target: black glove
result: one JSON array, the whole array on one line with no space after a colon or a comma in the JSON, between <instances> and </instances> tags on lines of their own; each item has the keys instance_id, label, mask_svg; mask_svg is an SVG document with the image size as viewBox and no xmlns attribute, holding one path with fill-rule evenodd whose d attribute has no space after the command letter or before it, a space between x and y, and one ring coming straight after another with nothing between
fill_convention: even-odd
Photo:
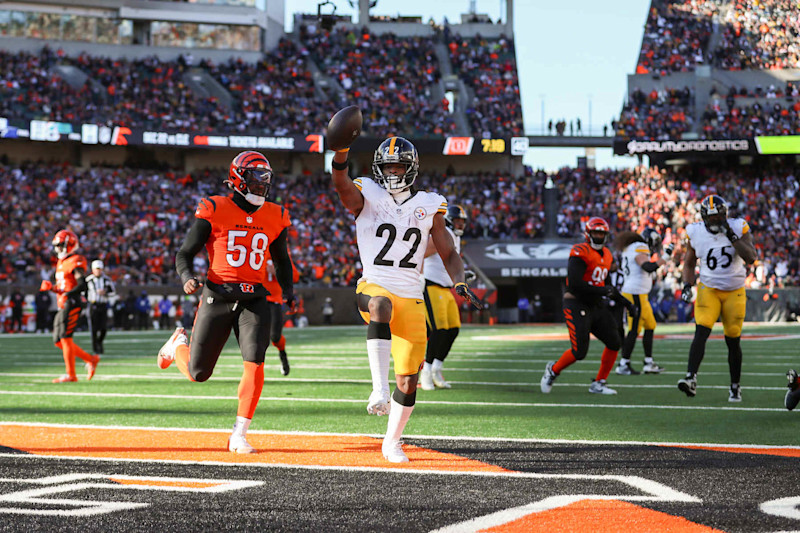
<instances>
[{"instance_id":1,"label":"black glove","mask_svg":"<svg viewBox=\"0 0 800 533\"><path fill-rule=\"evenodd\" d=\"M687 303L691 303L693 297L691 284L685 282L683 288L681 292L681 299Z\"/></svg>"},{"instance_id":2,"label":"black glove","mask_svg":"<svg viewBox=\"0 0 800 533\"><path fill-rule=\"evenodd\" d=\"M735 234L735 233L730 226L727 218L725 218L723 222L719 225L725 234L732 244L740 238Z\"/></svg>"},{"instance_id":3,"label":"black glove","mask_svg":"<svg viewBox=\"0 0 800 533\"><path fill-rule=\"evenodd\" d=\"M465 281L468 285L469 284L473 283L477 278L477 276L474 271L470 270L466 270L464 271Z\"/></svg>"},{"instance_id":4,"label":"black glove","mask_svg":"<svg viewBox=\"0 0 800 533\"><path fill-rule=\"evenodd\" d=\"M455 290L458 295L467 300L477 309L482 309L482 305L479 299L475 293L470 289L466 283L457 283L455 286Z\"/></svg>"}]
</instances>

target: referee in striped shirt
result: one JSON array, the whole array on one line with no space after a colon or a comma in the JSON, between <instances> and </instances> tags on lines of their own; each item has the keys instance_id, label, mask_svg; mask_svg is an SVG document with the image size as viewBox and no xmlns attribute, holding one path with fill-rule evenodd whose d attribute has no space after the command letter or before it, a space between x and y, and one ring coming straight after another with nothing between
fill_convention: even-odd
<instances>
[{"instance_id":1,"label":"referee in striped shirt","mask_svg":"<svg viewBox=\"0 0 800 533\"><path fill-rule=\"evenodd\" d=\"M109 296L115 294L115 288L113 282L104 272L104 263L100 260L94 260L91 264L92 274L86 278L87 288L87 299L89 303L89 325L92 337L93 351L96 354L104 354L103 342L107 331L107 324L108 302Z\"/></svg>"}]
</instances>

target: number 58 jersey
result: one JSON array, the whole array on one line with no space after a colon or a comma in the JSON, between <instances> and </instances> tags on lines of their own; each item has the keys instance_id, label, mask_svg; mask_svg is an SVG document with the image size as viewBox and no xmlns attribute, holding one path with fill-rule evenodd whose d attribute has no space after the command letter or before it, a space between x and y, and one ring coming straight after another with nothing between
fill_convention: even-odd
<instances>
[{"instance_id":1,"label":"number 58 jersey","mask_svg":"<svg viewBox=\"0 0 800 533\"><path fill-rule=\"evenodd\" d=\"M744 286L746 277L746 269L744 261L736 252L728 238L723 233L714 234L709 231L701 221L687 225L686 231L691 245L695 252L700 265L699 281L708 287L727 291L739 289ZM731 228L740 238L750 231L749 225L743 218L727 219Z\"/></svg>"},{"instance_id":2,"label":"number 58 jersey","mask_svg":"<svg viewBox=\"0 0 800 533\"><path fill-rule=\"evenodd\" d=\"M364 207L356 219L357 240L363 271L362 280L376 284L400 297L423 299L420 278L424 257L435 213L446 214L447 200L439 194L421 191L416 192L399 206L386 190L368 177L360 177L353 182L364 196Z\"/></svg>"},{"instance_id":3,"label":"number 58 jersey","mask_svg":"<svg viewBox=\"0 0 800 533\"><path fill-rule=\"evenodd\" d=\"M266 271L266 261L269 257L269 246L280 234L284 228L291 225L288 212L284 207L270 202L265 202L258 210L249 214L236 205L230 196L214 196L201 199L195 212L195 217L207 220L211 224L212 230L206 245L209 258L208 280L218 284L243 282L258 285L263 282Z\"/></svg>"}]
</instances>

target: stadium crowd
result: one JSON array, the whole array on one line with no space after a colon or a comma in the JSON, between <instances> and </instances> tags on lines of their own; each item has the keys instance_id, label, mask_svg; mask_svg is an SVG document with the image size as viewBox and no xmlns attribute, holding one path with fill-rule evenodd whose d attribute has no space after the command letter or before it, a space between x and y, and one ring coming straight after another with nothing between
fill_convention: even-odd
<instances>
[{"instance_id":1,"label":"stadium crowd","mask_svg":"<svg viewBox=\"0 0 800 533\"><path fill-rule=\"evenodd\" d=\"M566 168L553 175L530 171L520 178L489 172L462 175L454 173L420 175L419 186L444 194L450 201L464 206L470 216L464 239L527 239L545 236L543 189L549 177L561 193L556 233L561 237L581 240L583 222L591 215L606 215L614 231L652 227L664 233L666 242L676 242L680 259L685 225L698 218L697 203L713 191L730 201L733 213L745 217L755 232L761 260L751 282L765 286L773 275L778 286L800 285L800 214L800 187L794 168L718 170L709 171L700 184L670 170L641 167L635 169L605 170ZM175 283L174 254L192 219L193 210L199 197L221 193L220 171L208 169L191 173L115 168L81 169L64 165L29 164L14 167L0 166L0 191L11 207L0 212L0 223L9 230L0 235L0 284L36 284L52 271L52 236L58 228L69 226L80 236L82 252L91 259L103 259L109 274L123 286ZM293 218L289 249L301 275L301 285L351 286L360 271L352 218L343 211L332 190L329 176L317 172L278 180L270 197L288 208ZM196 259L200 272L205 266L202 255ZM670 272L677 275L677 265L672 265Z\"/></svg>"}]
</instances>

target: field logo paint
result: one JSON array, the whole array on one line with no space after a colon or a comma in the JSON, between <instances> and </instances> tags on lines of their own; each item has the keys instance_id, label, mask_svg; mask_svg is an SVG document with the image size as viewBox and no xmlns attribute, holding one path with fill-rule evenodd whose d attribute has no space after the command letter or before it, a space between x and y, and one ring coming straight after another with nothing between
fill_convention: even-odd
<instances>
[{"instance_id":1,"label":"field logo paint","mask_svg":"<svg viewBox=\"0 0 800 533\"><path fill-rule=\"evenodd\" d=\"M67 492L72 493L84 490L98 489L107 490L129 490L202 493L216 493L244 489L263 485L263 481L157 477L153 476L134 476L103 474L68 474L58 476L24 479L0 478L0 483L25 484L39 485L44 487L0 494L0 513L15 514L79 517L91 516L148 507L151 503L139 503L59 498L50 497ZM61 509L41 509L42 505L64 507ZM32 508L28 506L35 506L40 508Z\"/></svg>"},{"instance_id":2,"label":"field logo paint","mask_svg":"<svg viewBox=\"0 0 800 533\"><path fill-rule=\"evenodd\" d=\"M507 509L438 529L430 533L473 533L506 524L520 519L528 515L562 507L584 500L619 500L631 502L669 502L702 503L702 500L671 488L661 483L636 476L560 474L533 474L525 476L534 478L580 480L622 483L646 495L604 494L568 494L548 497L522 506Z\"/></svg>"},{"instance_id":3,"label":"field logo paint","mask_svg":"<svg viewBox=\"0 0 800 533\"><path fill-rule=\"evenodd\" d=\"M765 502L760 505L760 510L765 513L770 515L798 520L800 520L800 497L786 497Z\"/></svg>"}]
</instances>

